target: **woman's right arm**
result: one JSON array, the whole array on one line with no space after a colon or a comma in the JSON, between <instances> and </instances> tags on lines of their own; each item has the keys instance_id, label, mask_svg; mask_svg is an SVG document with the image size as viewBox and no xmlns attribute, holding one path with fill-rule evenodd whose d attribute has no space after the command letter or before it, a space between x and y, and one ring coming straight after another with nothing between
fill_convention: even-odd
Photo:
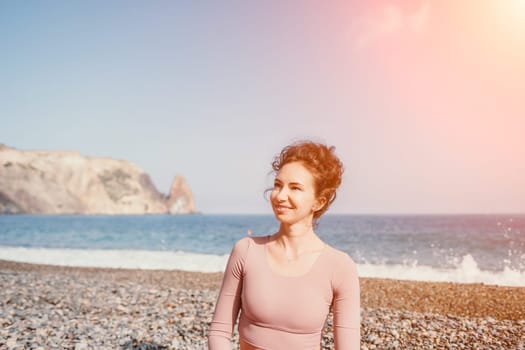
<instances>
[{"instance_id":1,"label":"woman's right arm","mask_svg":"<svg viewBox=\"0 0 525 350\"><path fill-rule=\"evenodd\" d=\"M222 284L217 301L208 336L208 350L231 350L231 338L240 307L245 259L246 253L250 243L251 238L246 237L238 241L233 248L228 261L224 274Z\"/></svg>"}]
</instances>

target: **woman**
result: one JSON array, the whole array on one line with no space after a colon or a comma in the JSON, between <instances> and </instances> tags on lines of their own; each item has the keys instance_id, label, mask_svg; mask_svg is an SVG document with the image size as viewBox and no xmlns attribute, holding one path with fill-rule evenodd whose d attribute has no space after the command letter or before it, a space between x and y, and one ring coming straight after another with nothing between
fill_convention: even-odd
<instances>
[{"instance_id":1,"label":"woman","mask_svg":"<svg viewBox=\"0 0 525 350\"><path fill-rule=\"evenodd\" d=\"M208 337L209 350L231 350L231 336L240 309L239 327L240 350L269 349L304 350L321 348L321 335L328 313L332 308L334 318L333 329L336 350L358 350L360 345L360 306L359 283L355 265L348 255L326 244L316 235L314 228L317 220L325 212L336 197L336 191L341 182L343 168L332 147L308 141L288 145L273 161L272 166L276 174L270 200L276 219L281 223L277 233L264 237L247 237L240 240L234 246L227 264Z\"/></svg>"}]
</instances>

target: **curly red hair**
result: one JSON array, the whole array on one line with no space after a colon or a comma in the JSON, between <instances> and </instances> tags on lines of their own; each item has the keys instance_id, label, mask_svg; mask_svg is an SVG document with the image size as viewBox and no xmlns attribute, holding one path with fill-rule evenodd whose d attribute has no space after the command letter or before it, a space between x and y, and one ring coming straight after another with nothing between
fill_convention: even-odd
<instances>
[{"instance_id":1,"label":"curly red hair","mask_svg":"<svg viewBox=\"0 0 525 350\"><path fill-rule=\"evenodd\" d=\"M315 193L317 198L323 198L326 200L325 205L314 213L314 220L323 215L335 199L337 190L341 183L344 169L343 164L335 154L335 147L309 141L299 141L287 146L276 156L271 164L273 169L276 173L286 164L293 162L300 162L304 167L310 171L313 176L314 180Z\"/></svg>"}]
</instances>

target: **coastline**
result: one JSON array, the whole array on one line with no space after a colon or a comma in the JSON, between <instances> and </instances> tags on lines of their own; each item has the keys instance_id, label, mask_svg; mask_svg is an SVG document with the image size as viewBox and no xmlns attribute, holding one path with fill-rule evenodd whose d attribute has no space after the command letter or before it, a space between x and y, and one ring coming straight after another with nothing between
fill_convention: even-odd
<instances>
[{"instance_id":1,"label":"coastline","mask_svg":"<svg viewBox=\"0 0 525 350\"><path fill-rule=\"evenodd\" d=\"M1 301L0 330L0 349L24 349L28 343L33 348L47 348L55 346L79 350L88 348L133 349L134 344L149 344L160 349L205 349L207 329L223 273L208 273L173 270L137 270L39 265L0 260ZM469 348L495 347L525 349L525 343L520 343L525 323L525 287L511 287L477 284L402 281L385 279L361 278L362 338L362 349L396 349L446 348L447 344L463 343ZM332 340L330 331L323 334L324 349L328 349ZM331 330L330 317L324 331Z\"/></svg>"}]
</instances>

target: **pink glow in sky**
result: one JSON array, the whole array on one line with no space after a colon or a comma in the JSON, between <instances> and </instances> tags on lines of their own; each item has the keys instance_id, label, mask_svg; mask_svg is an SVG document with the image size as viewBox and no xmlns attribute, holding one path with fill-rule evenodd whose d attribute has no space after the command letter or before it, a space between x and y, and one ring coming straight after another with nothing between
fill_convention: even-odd
<instances>
[{"instance_id":1,"label":"pink glow in sky","mask_svg":"<svg viewBox=\"0 0 525 350\"><path fill-rule=\"evenodd\" d=\"M374 204L388 197L387 212L419 201L419 210L431 212L433 208L440 207L439 211L463 212L475 207L482 212L498 211L497 207L518 211L525 207L525 46L525 10L521 15L521 22L510 23L506 16L512 9L509 3L488 1L413 1L402 5L390 1L366 10L354 27L354 48L351 52L362 59L362 69L370 73L366 82L379 98L371 101L367 135L373 135L377 143L377 149L369 149L365 163L374 162L377 175L360 172L363 180L371 178L370 186L378 185L382 189L375 192Z\"/></svg>"}]
</instances>

